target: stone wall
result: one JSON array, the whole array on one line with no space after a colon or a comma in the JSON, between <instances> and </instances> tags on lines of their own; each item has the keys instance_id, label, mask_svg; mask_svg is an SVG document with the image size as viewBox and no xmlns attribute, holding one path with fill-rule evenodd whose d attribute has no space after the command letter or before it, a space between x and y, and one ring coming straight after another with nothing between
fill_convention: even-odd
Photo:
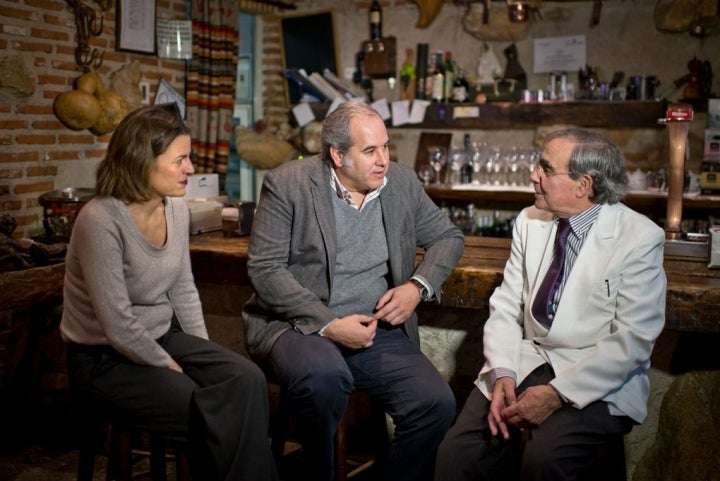
<instances>
[{"instance_id":1,"label":"stone wall","mask_svg":"<svg viewBox=\"0 0 720 481\"><path fill-rule=\"evenodd\" d=\"M15 237L41 235L43 213L37 199L43 192L70 187L93 187L95 167L104 154L109 135L97 136L86 130L76 131L66 128L53 113L53 102L56 96L71 89L75 79L83 73L75 62L76 32L74 13L66 0L0 0L0 147L0 210L13 215L18 221ZM110 10L104 14L102 35L90 39L90 46L103 55L103 62L97 71L107 87L113 73L131 64L140 71L141 82L146 82L149 87L148 98L152 99L160 78L165 79L179 92L184 93L185 77L185 61L160 59L155 56L115 51L116 8L113 0ZM157 0L157 17L186 19L185 0ZM95 1L81 2L98 8ZM135 85L138 97L140 85Z\"/></svg>"}]
</instances>

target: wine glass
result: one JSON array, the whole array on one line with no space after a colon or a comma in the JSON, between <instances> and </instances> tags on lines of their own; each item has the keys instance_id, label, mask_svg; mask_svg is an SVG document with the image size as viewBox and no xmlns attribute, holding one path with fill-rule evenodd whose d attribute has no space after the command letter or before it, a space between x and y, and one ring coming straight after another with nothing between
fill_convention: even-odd
<instances>
[{"instance_id":1,"label":"wine glass","mask_svg":"<svg viewBox=\"0 0 720 481\"><path fill-rule=\"evenodd\" d=\"M483 167L485 184L490 185L499 185L498 176L496 172L496 168L499 164L500 154L500 150L498 146L493 146L485 160Z\"/></svg>"},{"instance_id":2,"label":"wine glass","mask_svg":"<svg viewBox=\"0 0 720 481\"><path fill-rule=\"evenodd\" d=\"M472 155L473 175L473 184L481 184L485 183L484 165L488 154L488 146L486 142L474 142L473 145Z\"/></svg>"},{"instance_id":3,"label":"wine glass","mask_svg":"<svg viewBox=\"0 0 720 481\"><path fill-rule=\"evenodd\" d=\"M433 170L429 165L425 164L419 168L418 172L418 176L421 180L424 185L429 185L430 181L433 177Z\"/></svg>"},{"instance_id":4,"label":"wine glass","mask_svg":"<svg viewBox=\"0 0 720 481\"><path fill-rule=\"evenodd\" d=\"M506 184L512 187L516 187L524 183L524 172L522 169L522 165L524 161L524 156L521 151L518 150L517 147L513 146L508 153L506 159Z\"/></svg>"},{"instance_id":5,"label":"wine glass","mask_svg":"<svg viewBox=\"0 0 720 481\"><path fill-rule=\"evenodd\" d=\"M450 163L449 165L451 174L450 179L446 182L451 185L460 183L460 172L465 163L466 163L467 155L464 148L456 146L452 148L450 156Z\"/></svg>"},{"instance_id":6,"label":"wine glass","mask_svg":"<svg viewBox=\"0 0 720 481\"><path fill-rule=\"evenodd\" d=\"M428 148L428 157L429 163L435 172L435 184L438 185L442 184L441 176L441 172L447 160L447 156L446 149L441 146L432 146Z\"/></svg>"}]
</instances>

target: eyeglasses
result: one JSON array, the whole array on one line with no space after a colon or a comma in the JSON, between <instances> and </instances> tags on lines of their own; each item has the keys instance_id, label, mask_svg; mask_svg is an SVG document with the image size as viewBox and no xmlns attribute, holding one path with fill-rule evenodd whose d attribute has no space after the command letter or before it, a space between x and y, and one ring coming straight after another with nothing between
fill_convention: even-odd
<instances>
[{"instance_id":1,"label":"eyeglasses","mask_svg":"<svg viewBox=\"0 0 720 481\"><path fill-rule=\"evenodd\" d=\"M568 175L572 172L555 172L551 170L550 166L540 162L535 165L533 170L536 174L541 175L545 177L550 177L560 175Z\"/></svg>"}]
</instances>

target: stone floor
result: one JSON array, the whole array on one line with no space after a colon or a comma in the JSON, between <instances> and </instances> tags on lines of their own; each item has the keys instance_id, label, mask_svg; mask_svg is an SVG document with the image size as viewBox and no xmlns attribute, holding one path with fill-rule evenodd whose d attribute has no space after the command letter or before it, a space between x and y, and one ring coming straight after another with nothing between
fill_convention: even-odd
<instances>
[{"instance_id":1,"label":"stone floor","mask_svg":"<svg viewBox=\"0 0 720 481\"><path fill-rule=\"evenodd\" d=\"M77 450L59 446L49 446L38 444L23 447L16 451L0 454L0 478L4 481L75 481L78 457ZM100 481L105 479L104 468L98 466L94 480Z\"/></svg>"},{"instance_id":2,"label":"stone floor","mask_svg":"<svg viewBox=\"0 0 720 481\"><path fill-rule=\"evenodd\" d=\"M34 399L24 407L33 409L27 411L15 405L13 410L19 415L8 416L9 409L0 410L0 481L75 481L79 454L76 424L71 416L67 398L64 392L55 392L47 395L40 399ZM298 444L289 439L284 460L284 481L305 481L299 473L301 451ZM99 455L96 459L93 481L105 481L106 458ZM348 467L349 472L358 464L368 460L367 456L358 453L354 446L350 446L351 451L350 455L351 463ZM377 479L376 471L371 467L351 479L355 481L369 481ZM147 472L149 465L147 458L138 455L133 473ZM173 462L169 461L167 465L168 469L168 481L176 481ZM144 475L133 479L150 480L149 475ZM8 408L8 399L1 399L3 407ZM32 415L21 414L32 411Z\"/></svg>"},{"instance_id":3,"label":"stone floor","mask_svg":"<svg viewBox=\"0 0 720 481\"><path fill-rule=\"evenodd\" d=\"M78 458L78 450L64 446L40 444L34 444L25 446L11 452L0 453L0 481L75 481L76 477ZM297 454L293 452L286 456L286 470L284 481L305 481L299 473L297 466L299 459ZM148 464L145 459L138 459L133 471L140 474L133 479L150 479L147 474ZM98 458L94 472L93 481L105 481L105 458ZM372 466L366 470L352 477L352 481L370 481L378 478ZM176 481L175 471L171 461L168 465L168 476L167 481Z\"/></svg>"},{"instance_id":4,"label":"stone floor","mask_svg":"<svg viewBox=\"0 0 720 481\"><path fill-rule=\"evenodd\" d=\"M0 481L75 481L78 459L77 438L65 393L54 392L40 398L35 397L21 403L6 396L3 400L2 427L0 431ZM103 463L99 462L95 480L105 480ZM9 411L15 413L13 416L8 415Z\"/></svg>"}]
</instances>

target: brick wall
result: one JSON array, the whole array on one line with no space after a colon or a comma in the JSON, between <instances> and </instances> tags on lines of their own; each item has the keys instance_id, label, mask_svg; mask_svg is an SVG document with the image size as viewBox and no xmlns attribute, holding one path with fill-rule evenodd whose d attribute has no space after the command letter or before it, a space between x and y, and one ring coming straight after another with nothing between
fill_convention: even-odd
<instances>
[{"instance_id":1,"label":"brick wall","mask_svg":"<svg viewBox=\"0 0 720 481\"><path fill-rule=\"evenodd\" d=\"M281 74L282 70L281 19L278 15L269 14L261 16L260 29L260 44L256 48L260 62L259 68L262 81L261 93L262 97L262 109L264 120L268 126L275 127L288 119L288 108L285 90L285 82ZM303 2L297 2L300 7Z\"/></svg>"},{"instance_id":2,"label":"brick wall","mask_svg":"<svg viewBox=\"0 0 720 481\"><path fill-rule=\"evenodd\" d=\"M15 69L19 60L34 83L34 90L30 93L0 86L0 212L14 215L18 225L13 237L41 235L43 214L37 198L44 192L68 186L83 187L88 185L70 185L79 166L84 176L94 180L94 169L104 153L110 135L96 136L87 131L74 131L65 127L53 113L53 102L56 96L71 89L74 79L84 72L75 63L76 30L74 13L66 0L0 0L0 64ZM150 86L149 99L153 98L158 81L163 77L179 92L184 93L185 77L185 62L157 58L156 56L115 51L116 2L111 0L112 7L104 15L104 27L101 35L91 38L90 46L104 54L104 61L97 71L107 86L111 74L130 62L139 61L142 79ZM186 19L185 0L157 0L157 18ZM85 4L99 9L95 1L83 0ZM8 72L0 72L0 80Z\"/></svg>"}]
</instances>

